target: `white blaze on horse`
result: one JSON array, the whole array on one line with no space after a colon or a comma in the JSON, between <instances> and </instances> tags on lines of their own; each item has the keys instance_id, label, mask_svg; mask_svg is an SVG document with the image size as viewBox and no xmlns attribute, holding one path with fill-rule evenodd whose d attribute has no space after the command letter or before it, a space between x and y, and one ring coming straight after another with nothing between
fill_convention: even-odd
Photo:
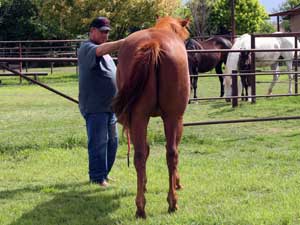
<instances>
[{"instance_id":1,"label":"white blaze on horse","mask_svg":"<svg viewBox=\"0 0 300 225\"><path fill-rule=\"evenodd\" d=\"M279 70L279 65L278 60L281 56L285 61L285 63L289 72L292 71L292 67L294 56L294 51L278 52L256 52L255 54L256 66L270 66L274 72L273 79L270 85L268 90L268 94L272 94L272 90L278 80L279 76L278 72ZM255 49L277 49L294 48L294 37L256 37L255 40ZM238 66L240 57L240 53L232 52L228 54L225 71L226 74L231 74L233 70L239 70ZM245 34L237 38L237 39L232 48L233 49L251 49L251 35ZM225 76L224 81L225 97L231 97L232 93L231 85L232 81L231 76ZM289 86L288 93L291 94L292 92L292 85L293 75L289 73ZM300 46L299 40L297 45Z\"/></svg>"}]
</instances>

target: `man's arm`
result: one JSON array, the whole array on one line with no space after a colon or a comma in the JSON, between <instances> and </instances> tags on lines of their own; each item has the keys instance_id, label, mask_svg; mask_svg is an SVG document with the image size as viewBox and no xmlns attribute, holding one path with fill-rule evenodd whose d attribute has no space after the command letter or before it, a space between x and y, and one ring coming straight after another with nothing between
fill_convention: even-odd
<instances>
[{"instance_id":1,"label":"man's arm","mask_svg":"<svg viewBox=\"0 0 300 225\"><path fill-rule=\"evenodd\" d=\"M108 54L112 52L117 51L123 43L125 39L121 39L117 41L107 42L102 44L97 47L96 52L96 56L98 56L98 57L103 55Z\"/></svg>"}]
</instances>

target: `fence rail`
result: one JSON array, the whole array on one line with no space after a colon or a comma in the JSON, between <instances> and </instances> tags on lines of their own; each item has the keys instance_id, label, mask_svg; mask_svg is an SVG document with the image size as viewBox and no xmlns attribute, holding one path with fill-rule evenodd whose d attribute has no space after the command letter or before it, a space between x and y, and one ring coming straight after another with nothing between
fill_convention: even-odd
<instances>
[{"instance_id":1,"label":"fence rail","mask_svg":"<svg viewBox=\"0 0 300 225\"><path fill-rule=\"evenodd\" d=\"M0 67L2 62L52 62L77 62L77 57L38 57L23 57L22 54L26 54L26 51L22 52L22 44L29 43L62 43L68 41L71 43L74 42L80 42L84 40L79 39L77 40L56 40L48 41L50 40L27 41L16 41L0 42L0 44L8 43L18 43L20 47L15 47L14 49L19 51L19 57L0 57ZM293 120L300 119L300 116L290 116L286 117L261 118L243 119L236 120L214 121L207 121L188 123L184 123L184 126L206 125L217 124L233 123L252 122L273 121L282 120ZM235 53L246 52L253 52L254 54L257 52L282 52L293 51L297 53L300 49L298 48L271 49L255 49L251 44L252 48L243 50L237 49L222 49L214 50L216 49L204 50L188 50L187 53L220 53L224 52L228 53L231 52ZM256 95L256 91L253 91L250 96L239 96L235 95L230 97L233 101L238 99L247 97L249 98L272 97L300 96L297 93L289 95ZM284 34L279 33L271 35L257 34L252 36L252 43L255 37L268 37L272 36L276 37L295 36L293 37L300 36L300 33L292 33ZM239 74L239 76L255 76L272 74L274 71L256 72L255 69L248 73ZM213 97L211 98L203 98L191 99L192 101L197 100L208 100L227 99L223 97ZM291 72L280 71L278 74L299 74L298 70ZM61 93L56 93L76 103L78 103L77 100L71 98ZM222 76L232 76L233 78L237 78L237 75L231 74L222 74ZM197 75L200 77L212 77L217 75L211 74L209 75ZM50 88L42 84L38 84L41 86L48 89ZM57 46L53 46L52 49L60 49ZM237 89L232 92L237 94ZM295 58L295 62L299 59ZM56 92L56 90L52 90L50 91ZM29 49L28 47L23 49ZM19 74L20 76L23 74Z\"/></svg>"}]
</instances>

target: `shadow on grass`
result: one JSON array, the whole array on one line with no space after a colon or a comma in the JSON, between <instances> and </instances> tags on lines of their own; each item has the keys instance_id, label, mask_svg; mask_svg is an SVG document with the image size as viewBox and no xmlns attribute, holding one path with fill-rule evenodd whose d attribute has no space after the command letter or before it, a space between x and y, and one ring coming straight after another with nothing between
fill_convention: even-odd
<instances>
[{"instance_id":1,"label":"shadow on grass","mask_svg":"<svg viewBox=\"0 0 300 225\"><path fill-rule=\"evenodd\" d=\"M89 184L87 183L78 183L80 184L60 185L56 185L48 187L42 186L36 186L13 190L11 191L4 191L0 192L2 198L11 198L15 195L24 194L30 192L34 193L39 191L44 192L48 190L53 197L50 201L46 201L36 206L31 210L25 213L10 225L40 224L46 225L49 224L83 224L87 225L98 224L114 224L118 222L110 217L111 212L112 213L120 207L120 199L123 195L117 195L112 191L112 188L105 189L82 190L81 187ZM51 192L51 187L54 192Z\"/></svg>"}]
</instances>

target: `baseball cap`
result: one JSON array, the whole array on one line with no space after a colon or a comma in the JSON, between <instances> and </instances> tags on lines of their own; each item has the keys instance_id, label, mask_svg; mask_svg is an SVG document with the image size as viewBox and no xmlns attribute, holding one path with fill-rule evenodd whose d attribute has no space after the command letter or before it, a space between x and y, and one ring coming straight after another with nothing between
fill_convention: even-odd
<instances>
[{"instance_id":1,"label":"baseball cap","mask_svg":"<svg viewBox=\"0 0 300 225\"><path fill-rule=\"evenodd\" d=\"M110 24L110 20L109 22L108 18L104 17L99 17L95 18L92 22L91 21L90 28L93 27L97 28L102 31L110 31L111 29Z\"/></svg>"}]
</instances>

